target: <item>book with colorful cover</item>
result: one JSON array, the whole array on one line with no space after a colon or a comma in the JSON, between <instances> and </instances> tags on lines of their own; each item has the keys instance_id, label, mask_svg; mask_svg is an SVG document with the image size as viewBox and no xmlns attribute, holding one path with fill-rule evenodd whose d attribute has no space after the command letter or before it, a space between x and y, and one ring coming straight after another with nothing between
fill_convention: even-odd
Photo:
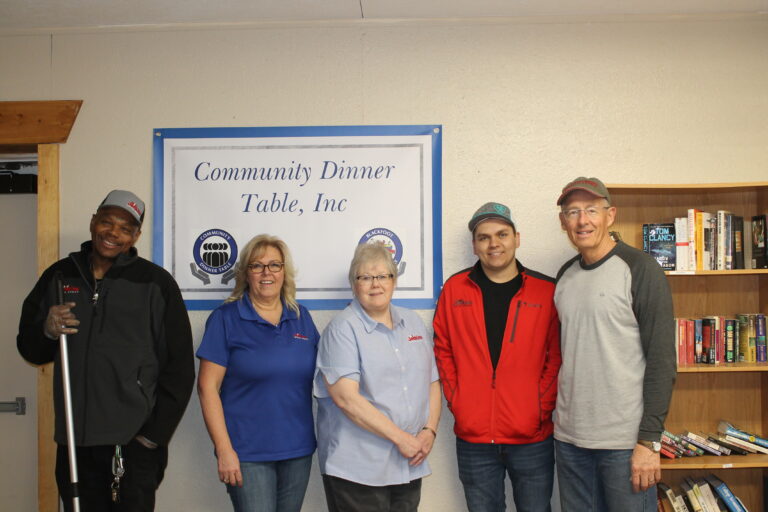
<instances>
[{"instance_id":1,"label":"book with colorful cover","mask_svg":"<svg viewBox=\"0 0 768 512\"><path fill-rule=\"evenodd\" d=\"M700 270L699 264L700 260L697 254L698 245L697 240L697 214L701 213L701 210L693 208L687 210L688 242L689 246L688 255L688 270L694 271L696 270ZM699 226L700 224L700 218L699 220Z\"/></svg>"},{"instance_id":2,"label":"book with colorful cover","mask_svg":"<svg viewBox=\"0 0 768 512\"><path fill-rule=\"evenodd\" d=\"M695 363L703 363L703 332L702 334L703 323L701 318L693 319L694 327L694 351L695 357L694 359Z\"/></svg>"},{"instance_id":3,"label":"book with colorful cover","mask_svg":"<svg viewBox=\"0 0 768 512\"><path fill-rule=\"evenodd\" d=\"M768 235L766 232L768 221L765 215L757 215L752 217L751 226L751 232L752 260L753 264L752 268L757 269L764 269L768 268Z\"/></svg>"},{"instance_id":4,"label":"book with colorful cover","mask_svg":"<svg viewBox=\"0 0 768 512\"><path fill-rule=\"evenodd\" d=\"M670 271L675 270L676 254L676 246L675 227L674 223L653 223L651 224L643 224L643 251L653 257L665 271Z\"/></svg>"},{"instance_id":5,"label":"book with colorful cover","mask_svg":"<svg viewBox=\"0 0 768 512\"><path fill-rule=\"evenodd\" d=\"M756 362L767 362L766 343L766 318L764 314L755 314L755 330Z\"/></svg>"},{"instance_id":6,"label":"book with colorful cover","mask_svg":"<svg viewBox=\"0 0 768 512\"><path fill-rule=\"evenodd\" d=\"M734 349L736 338L735 329L736 319L725 319L725 354L724 361L727 363L731 363L735 362L734 355L735 357L735 349Z\"/></svg>"},{"instance_id":7,"label":"book with colorful cover","mask_svg":"<svg viewBox=\"0 0 768 512\"><path fill-rule=\"evenodd\" d=\"M718 431L722 434L744 440L764 448L768 450L768 440L765 439L754 434L743 431L726 421L722 420L718 424Z\"/></svg>"}]
</instances>

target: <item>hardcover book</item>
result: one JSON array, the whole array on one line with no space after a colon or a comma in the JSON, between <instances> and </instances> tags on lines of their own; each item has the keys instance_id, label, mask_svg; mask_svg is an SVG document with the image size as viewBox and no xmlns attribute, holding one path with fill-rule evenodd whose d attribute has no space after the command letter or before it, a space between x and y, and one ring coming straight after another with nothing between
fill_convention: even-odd
<instances>
[{"instance_id":1,"label":"hardcover book","mask_svg":"<svg viewBox=\"0 0 768 512\"><path fill-rule=\"evenodd\" d=\"M643 250L654 258L665 271L675 270L676 266L676 232L674 223L655 223L653 224L643 224Z\"/></svg>"},{"instance_id":2,"label":"hardcover book","mask_svg":"<svg viewBox=\"0 0 768 512\"><path fill-rule=\"evenodd\" d=\"M764 269L768 268L768 249L766 227L767 222L766 215L757 215L752 217L751 225L752 267L755 269Z\"/></svg>"}]
</instances>

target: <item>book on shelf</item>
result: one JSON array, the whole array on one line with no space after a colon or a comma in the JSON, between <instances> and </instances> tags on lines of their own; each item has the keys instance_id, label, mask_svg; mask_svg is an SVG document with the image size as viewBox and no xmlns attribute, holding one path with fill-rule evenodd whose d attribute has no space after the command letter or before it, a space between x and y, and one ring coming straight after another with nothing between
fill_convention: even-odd
<instances>
[{"instance_id":1,"label":"book on shelf","mask_svg":"<svg viewBox=\"0 0 768 512\"><path fill-rule=\"evenodd\" d=\"M732 217L732 231L733 253L733 269L745 269L744 236L744 224L742 216L734 215Z\"/></svg>"},{"instance_id":2,"label":"book on shelf","mask_svg":"<svg viewBox=\"0 0 768 512\"><path fill-rule=\"evenodd\" d=\"M693 481L689 477L685 477L680 483L681 488L685 495L688 499L689 509L693 512L703 512L703 509L700 503L696 493L693 487Z\"/></svg>"},{"instance_id":3,"label":"book on shelf","mask_svg":"<svg viewBox=\"0 0 768 512\"><path fill-rule=\"evenodd\" d=\"M711 474L706 477L706 480L723 502L729 512L747 512L747 511L742 502L738 499L727 485L727 484L720 479L715 474Z\"/></svg>"},{"instance_id":4,"label":"book on shelf","mask_svg":"<svg viewBox=\"0 0 768 512\"><path fill-rule=\"evenodd\" d=\"M756 358L756 362L767 362L766 341L766 318L764 314L755 314L755 336Z\"/></svg>"},{"instance_id":5,"label":"book on shelf","mask_svg":"<svg viewBox=\"0 0 768 512\"><path fill-rule=\"evenodd\" d=\"M683 439L688 441L688 442L697 446L709 454L720 456L729 454L730 452L726 453L722 450L725 450L720 446L707 440L706 438L694 433L690 431L688 431L679 436Z\"/></svg>"},{"instance_id":6,"label":"book on shelf","mask_svg":"<svg viewBox=\"0 0 768 512\"><path fill-rule=\"evenodd\" d=\"M736 445L726 440L724 436L720 435L708 434L706 438L724 447L729 449L731 455L747 455L749 452L742 447Z\"/></svg>"},{"instance_id":7,"label":"book on shelf","mask_svg":"<svg viewBox=\"0 0 768 512\"><path fill-rule=\"evenodd\" d=\"M718 505L717 500L714 493L705 479L699 479L695 482L700 490L702 497L702 501L706 504L706 508L711 512L720 512L720 508Z\"/></svg>"},{"instance_id":8,"label":"book on shelf","mask_svg":"<svg viewBox=\"0 0 768 512\"><path fill-rule=\"evenodd\" d=\"M676 495L674 491L669 486L663 482L657 482L657 494L663 510L665 512L669 511L674 512L687 512L688 510L683 501L679 500L680 496Z\"/></svg>"},{"instance_id":9,"label":"book on shelf","mask_svg":"<svg viewBox=\"0 0 768 512\"><path fill-rule=\"evenodd\" d=\"M675 225L672 223L654 223L652 224L643 224L642 228L643 238L643 251L653 257L660 265L665 270L676 270L676 237Z\"/></svg>"},{"instance_id":10,"label":"book on shelf","mask_svg":"<svg viewBox=\"0 0 768 512\"><path fill-rule=\"evenodd\" d=\"M725 435L727 439L732 438L747 442L759 448L762 453L768 453L768 440L754 434L739 429L730 423L722 419L718 424L718 432Z\"/></svg>"},{"instance_id":11,"label":"book on shelf","mask_svg":"<svg viewBox=\"0 0 768 512\"><path fill-rule=\"evenodd\" d=\"M766 232L768 221L765 215L754 215L751 221L751 234L752 268L757 269L764 269L768 268L768 241Z\"/></svg>"},{"instance_id":12,"label":"book on shelf","mask_svg":"<svg viewBox=\"0 0 768 512\"><path fill-rule=\"evenodd\" d=\"M716 266L712 269L721 270L725 270L727 269L729 241L728 230L728 216L732 214L726 210L718 210L716 213L716 246L715 250L716 254Z\"/></svg>"},{"instance_id":13,"label":"book on shelf","mask_svg":"<svg viewBox=\"0 0 768 512\"><path fill-rule=\"evenodd\" d=\"M690 267L689 257L688 253L689 249L688 230L688 222L687 217L677 217L674 222L675 228L675 245L676 251L675 270L681 271L696 270Z\"/></svg>"},{"instance_id":14,"label":"book on shelf","mask_svg":"<svg viewBox=\"0 0 768 512\"><path fill-rule=\"evenodd\" d=\"M752 257L752 224L749 217L743 221L743 229L742 240L744 256L744 268L749 269L753 269L755 268Z\"/></svg>"}]
</instances>

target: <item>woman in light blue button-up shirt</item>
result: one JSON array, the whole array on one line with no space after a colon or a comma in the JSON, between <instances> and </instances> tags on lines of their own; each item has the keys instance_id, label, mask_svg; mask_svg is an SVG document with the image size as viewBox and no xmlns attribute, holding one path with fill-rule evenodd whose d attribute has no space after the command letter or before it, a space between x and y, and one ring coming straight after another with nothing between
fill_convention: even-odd
<instances>
[{"instance_id":1,"label":"woman in light blue button-up shirt","mask_svg":"<svg viewBox=\"0 0 768 512\"><path fill-rule=\"evenodd\" d=\"M332 320L321 336L313 391L318 401L317 433L319 462L330 512L361 511L416 511L419 502L421 478L432 473L426 459L432 449L440 416L441 396L431 339L422 321L413 311L392 305L391 300L396 285L397 269L389 251L382 244L364 244L358 246L350 267L349 277L355 298L349 306Z\"/></svg>"}]
</instances>

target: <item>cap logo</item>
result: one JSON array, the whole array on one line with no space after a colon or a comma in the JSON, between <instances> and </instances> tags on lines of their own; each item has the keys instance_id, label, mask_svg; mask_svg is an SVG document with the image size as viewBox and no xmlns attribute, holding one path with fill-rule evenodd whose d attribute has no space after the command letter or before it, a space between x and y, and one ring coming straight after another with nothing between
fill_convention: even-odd
<instances>
[{"instance_id":1,"label":"cap logo","mask_svg":"<svg viewBox=\"0 0 768 512\"><path fill-rule=\"evenodd\" d=\"M135 211L138 216L141 216L141 212L139 208L135 202L131 201L130 201L126 204L130 207Z\"/></svg>"}]
</instances>

